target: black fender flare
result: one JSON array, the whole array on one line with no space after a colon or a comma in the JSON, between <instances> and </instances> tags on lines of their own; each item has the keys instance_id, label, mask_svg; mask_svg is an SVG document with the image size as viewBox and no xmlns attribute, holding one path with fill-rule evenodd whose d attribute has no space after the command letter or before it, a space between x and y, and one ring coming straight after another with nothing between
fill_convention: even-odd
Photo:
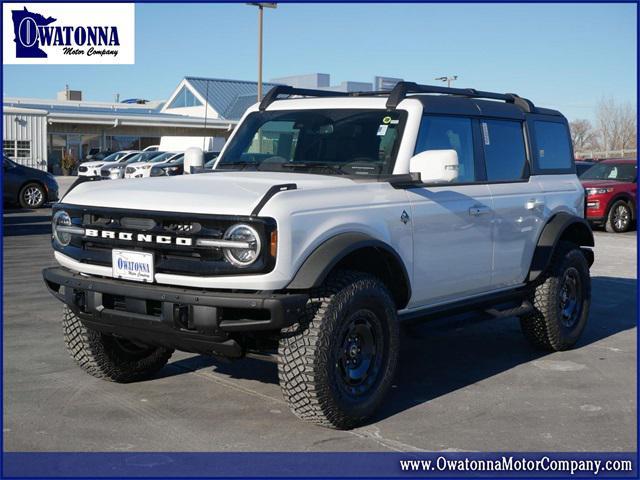
<instances>
[{"instance_id":1,"label":"black fender flare","mask_svg":"<svg viewBox=\"0 0 640 480\"><path fill-rule=\"evenodd\" d=\"M397 299L399 304L405 306L411 296L411 281L405 265L399 254L388 244L363 233L354 232L335 235L322 243L307 257L285 289L304 290L321 286L334 267L349 255L359 250L369 248L379 253L378 258L372 258L373 263L392 260L403 277L395 279L399 286L403 282L404 292L401 299ZM394 285L389 285L390 290L394 290Z\"/></svg>"},{"instance_id":2,"label":"black fender flare","mask_svg":"<svg viewBox=\"0 0 640 480\"><path fill-rule=\"evenodd\" d=\"M78 176L76 179L68 189L60 200L61 202L64 198L64 197L76 187L81 184L86 182L93 181L101 181L102 179L101 177L97 176Z\"/></svg>"},{"instance_id":3,"label":"black fender flare","mask_svg":"<svg viewBox=\"0 0 640 480\"><path fill-rule=\"evenodd\" d=\"M548 222L543 229L536 246L529 271L528 280L531 282L540 277L549 267L551 259L561 239L571 241L581 247L592 247L595 245L594 238L590 225L584 218L564 212L561 212L554 215ZM590 266L594 259L592 249L583 249Z\"/></svg>"}]
</instances>

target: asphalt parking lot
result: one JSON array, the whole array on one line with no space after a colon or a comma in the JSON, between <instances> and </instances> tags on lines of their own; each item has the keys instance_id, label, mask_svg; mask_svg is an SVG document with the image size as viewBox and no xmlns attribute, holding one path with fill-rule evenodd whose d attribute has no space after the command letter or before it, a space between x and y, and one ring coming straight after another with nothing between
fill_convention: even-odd
<instances>
[{"instance_id":1,"label":"asphalt parking lot","mask_svg":"<svg viewBox=\"0 0 640 480\"><path fill-rule=\"evenodd\" d=\"M371 424L349 432L329 430L300 422L289 411L280 394L275 364L247 359L232 364L188 353L177 353L155 379L125 386L93 379L78 368L65 351L60 323L62 305L49 295L41 279L40 269L55 264L49 243L50 209L35 211L7 210L4 218L4 446L7 451L451 451L636 451L636 234L613 235L598 231L596 235L596 262L592 268L593 298L590 322L576 350L544 355L526 344L516 319L440 322L403 328L402 353L396 382L382 410Z\"/></svg>"}]
</instances>

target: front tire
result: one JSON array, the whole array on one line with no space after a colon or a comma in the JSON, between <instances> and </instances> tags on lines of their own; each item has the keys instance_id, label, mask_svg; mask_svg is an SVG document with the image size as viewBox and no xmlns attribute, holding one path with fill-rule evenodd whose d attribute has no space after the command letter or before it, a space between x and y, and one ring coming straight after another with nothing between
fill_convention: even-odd
<instances>
[{"instance_id":1,"label":"front tire","mask_svg":"<svg viewBox=\"0 0 640 480\"><path fill-rule=\"evenodd\" d=\"M293 326L282 331L279 349L279 378L283 395L295 415L304 420L324 426L339 429L349 429L361 424L372 415L382 401L391 385L397 364L399 343L399 331L395 304L388 290L381 281L370 275L342 270L332 277L320 291L313 294L308 305L308 315Z\"/></svg>"},{"instance_id":2,"label":"front tire","mask_svg":"<svg viewBox=\"0 0 640 480\"><path fill-rule=\"evenodd\" d=\"M43 187L36 183L30 183L21 188L18 199L20 206L23 208L37 209L42 207L46 201L46 193Z\"/></svg>"},{"instance_id":3,"label":"front tire","mask_svg":"<svg viewBox=\"0 0 640 480\"><path fill-rule=\"evenodd\" d=\"M539 349L549 351L560 351L569 349L575 344L585 327L589 313L591 297L591 287L589 269L585 256L576 245L562 241L552 257L550 269L543 280L532 291L529 299L534 308L532 312L520 318L521 327L526 338L534 346Z\"/></svg>"},{"instance_id":4,"label":"front tire","mask_svg":"<svg viewBox=\"0 0 640 480\"><path fill-rule=\"evenodd\" d=\"M67 349L71 356L81 368L94 377L120 383L126 383L148 378L165 366L174 351L163 347L149 346L103 334L85 326L77 316L65 305L63 313L63 324L64 338Z\"/></svg>"},{"instance_id":5,"label":"front tire","mask_svg":"<svg viewBox=\"0 0 640 480\"><path fill-rule=\"evenodd\" d=\"M630 229L632 222L632 213L631 208L624 200L618 200L610 208L606 218L605 227L606 231L610 233L624 233Z\"/></svg>"}]
</instances>

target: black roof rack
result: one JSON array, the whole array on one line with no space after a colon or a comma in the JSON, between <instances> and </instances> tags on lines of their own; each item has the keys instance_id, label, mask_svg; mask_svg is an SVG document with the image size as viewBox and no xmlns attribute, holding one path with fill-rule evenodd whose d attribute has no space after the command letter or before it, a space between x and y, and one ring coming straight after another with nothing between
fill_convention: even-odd
<instances>
[{"instance_id":1,"label":"black roof rack","mask_svg":"<svg viewBox=\"0 0 640 480\"><path fill-rule=\"evenodd\" d=\"M355 92L345 92L300 88L284 85L274 86L263 98L259 106L260 111L266 110L270 104L282 95L293 95L317 97L349 97L389 95L386 104L387 109L392 110L410 93L430 93L445 94L472 98L502 100L516 105L526 112L532 112L535 108L534 104L529 100L512 93L503 94L476 90L425 85L402 81L397 83L392 90Z\"/></svg>"},{"instance_id":2,"label":"black roof rack","mask_svg":"<svg viewBox=\"0 0 640 480\"><path fill-rule=\"evenodd\" d=\"M529 100L512 93L501 94L492 92L480 91L473 89L464 89L438 86L422 85L411 82L406 82L402 81L397 83L390 93L386 104L387 108L391 110L396 108L399 103L410 93L433 93L463 96L469 98L473 98L502 100L506 102L515 104L526 112L532 112L536 106Z\"/></svg>"},{"instance_id":3,"label":"black roof rack","mask_svg":"<svg viewBox=\"0 0 640 480\"><path fill-rule=\"evenodd\" d=\"M281 95L292 95L316 97L350 97L367 96L388 95L391 91L368 91L346 92L324 90L314 89L298 88L286 85L277 85L270 89L261 102L259 106L259 111L264 111L274 101Z\"/></svg>"}]
</instances>

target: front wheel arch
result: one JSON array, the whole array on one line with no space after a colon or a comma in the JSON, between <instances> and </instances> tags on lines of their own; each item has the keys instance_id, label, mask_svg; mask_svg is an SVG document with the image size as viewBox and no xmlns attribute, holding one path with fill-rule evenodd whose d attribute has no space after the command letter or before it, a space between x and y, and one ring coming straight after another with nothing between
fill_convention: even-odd
<instances>
[{"instance_id":1,"label":"front wheel arch","mask_svg":"<svg viewBox=\"0 0 640 480\"><path fill-rule=\"evenodd\" d=\"M352 270L373 275L381 280L391 292L398 310L406 307L411 296L411 281L404 263L399 254L388 244L362 233L355 232L339 234L330 238L320 245L309 255L286 288L293 290L305 290L321 287L331 273L340 270Z\"/></svg>"}]
</instances>

